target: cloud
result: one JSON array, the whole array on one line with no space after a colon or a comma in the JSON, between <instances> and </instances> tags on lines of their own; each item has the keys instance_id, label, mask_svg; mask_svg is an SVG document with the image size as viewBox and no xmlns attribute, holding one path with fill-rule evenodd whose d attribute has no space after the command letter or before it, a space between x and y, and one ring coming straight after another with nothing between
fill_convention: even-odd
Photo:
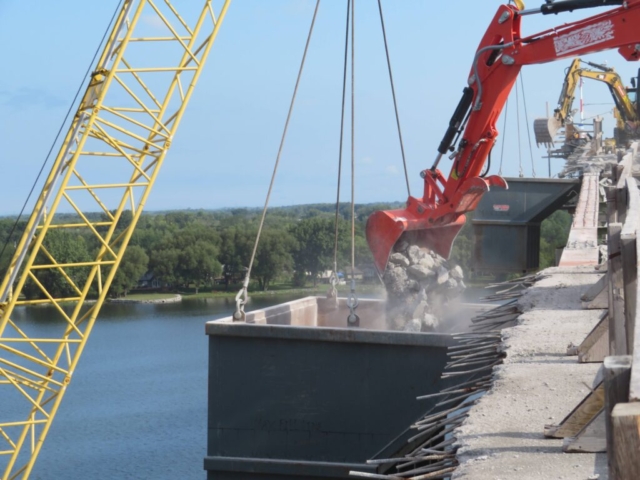
<instances>
[{"instance_id":1,"label":"cloud","mask_svg":"<svg viewBox=\"0 0 640 480\"><path fill-rule=\"evenodd\" d=\"M62 98L58 97L43 89L26 87L22 87L12 91L0 91L0 105L12 108L19 109L34 107L38 107L48 109L53 109L68 106L68 102L65 102Z\"/></svg>"},{"instance_id":2,"label":"cloud","mask_svg":"<svg viewBox=\"0 0 640 480\"><path fill-rule=\"evenodd\" d=\"M361 163L364 164L371 164L373 163L373 159L370 157L365 157L361 159Z\"/></svg>"},{"instance_id":3,"label":"cloud","mask_svg":"<svg viewBox=\"0 0 640 480\"><path fill-rule=\"evenodd\" d=\"M169 32L168 28L162 19L155 13L151 13L143 15L141 19L144 24L153 28L157 30L161 30Z\"/></svg>"},{"instance_id":4,"label":"cloud","mask_svg":"<svg viewBox=\"0 0 640 480\"><path fill-rule=\"evenodd\" d=\"M397 175L399 172L397 167L393 165L391 165L386 167L386 172L392 175Z\"/></svg>"},{"instance_id":5,"label":"cloud","mask_svg":"<svg viewBox=\"0 0 640 480\"><path fill-rule=\"evenodd\" d=\"M314 2L311 0L290 0L284 7L287 13L297 15L306 15L313 12L314 8Z\"/></svg>"}]
</instances>

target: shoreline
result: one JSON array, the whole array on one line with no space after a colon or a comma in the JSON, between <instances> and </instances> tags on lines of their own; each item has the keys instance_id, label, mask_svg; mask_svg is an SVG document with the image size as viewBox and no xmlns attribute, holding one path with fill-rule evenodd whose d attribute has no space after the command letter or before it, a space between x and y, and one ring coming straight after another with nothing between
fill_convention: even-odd
<instances>
[{"instance_id":1,"label":"shoreline","mask_svg":"<svg viewBox=\"0 0 640 480\"><path fill-rule=\"evenodd\" d=\"M169 304L178 303L182 302L183 298L180 294L176 294L171 297L164 298L150 299L139 299L123 298L109 299L107 303L135 304L133 303L146 304Z\"/></svg>"}]
</instances>

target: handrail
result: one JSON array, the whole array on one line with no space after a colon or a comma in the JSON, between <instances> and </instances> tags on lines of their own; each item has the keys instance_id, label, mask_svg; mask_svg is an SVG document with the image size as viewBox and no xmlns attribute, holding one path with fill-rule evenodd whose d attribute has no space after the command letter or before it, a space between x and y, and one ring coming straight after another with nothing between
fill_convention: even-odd
<instances>
[{"instance_id":1,"label":"handrail","mask_svg":"<svg viewBox=\"0 0 640 480\"><path fill-rule=\"evenodd\" d=\"M640 229L640 192L636 181L633 177L629 177L626 182L627 197L628 201L626 221L623 227L623 239L633 243L634 251L636 259L635 263L623 266L625 268L635 270L635 279L632 298L629 299L628 307L631 311L633 321L628 324L627 333L631 338L629 354L633 356L629 396L629 401L640 401L640 328L636 329L635 326L639 324L640 309L637 308L637 300L640 296L638 291L640 284L637 280L638 267L640 260L640 242L637 241L637 234Z\"/></svg>"},{"instance_id":2,"label":"handrail","mask_svg":"<svg viewBox=\"0 0 640 480\"><path fill-rule=\"evenodd\" d=\"M612 338L610 355L604 362L605 416L609 478L614 479L636 478L640 465L636 450L640 437L637 426L640 422L640 329L635 326L639 324L640 310L637 304L640 297L638 274L640 262L640 242L637 237L640 230L640 193L636 180L633 176L633 164L638 151L638 143L634 143L632 147L613 170L614 189L607 198L611 203L608 211L609 259L608 283L609 287L609 316L615 320L609 322L609 333ZM620 296L624 296L624 328L620 328L621 309ZM619 232L619 245L615 235ZM617 265L617 270L613 271L612 265ZM623 258L614 260L619 254Z\"/></svg>"}]
</instances>

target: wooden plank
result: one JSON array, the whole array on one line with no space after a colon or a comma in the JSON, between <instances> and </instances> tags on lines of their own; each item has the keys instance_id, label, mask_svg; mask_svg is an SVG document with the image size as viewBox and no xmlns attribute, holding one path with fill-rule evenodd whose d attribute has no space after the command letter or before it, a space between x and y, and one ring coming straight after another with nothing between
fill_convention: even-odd
<instances>
[{"instance_id":1,"label":"wooden plank","mask_svg":"<svg viewBox=\"0 0 640 480\"><path fill-rule=\"evenodd\" d=\"M599 202L600 196L599 173L589 172L583 174L581 188L570 232L559 263L560 267L592 265L596 267L599 263L598 232Z\"/></svg>"},{"instance_id":2,"label":"wooden plank","mask_svg":"<svg viewBox=\"0 0 640 480\"><path fill-rule=\"evenodd\" d=\"M610 480L636 480L640 478L640 403L622 403L616 405L612 413L612 421L614 442L615 448L613 452L613 464L608 476Z\"/></svg>"},{"instance_id":3,"label":"wooden plank","mask_svg":"<svg viewBox=\"0 0 640 480\"><path fill-rule=\"evenodd\" d=\"M589 424L604 407L605 402L604 383L599 383L596 388L585 397L562 421L559 425L551 425L545 426L544 435L550 438L558 438L575 437L585 426Z\"/></svg>"},{"instance_id":4,"label":"wooden plank","mask_svg":"<svg viewBox=\"0 0 640 480\"><path fill-rule=\"evenodd\" d=\"M640 328L634 328L633 337L633 348L632 352L633 358L633 364L631 368L631 382L629 388L629 401L634 402L640 401ZM637 325L640 320L640 309L637 308L637 301L636 304L636 309L633 322L634 326ZM640 259L640 242L636 242L636 259ZM636 299L638 298L640 286L640 282L636 281Z\"/></svg>"},{"instance_id":5,"label":"wooden plank","mask_svg":"<svg viewBox=\"0 0 640 480\"><path fill-rule=\"evenodd\" d=\"M590 302L594 300L603 290L605 290L607 285L606 280L606 276L602 275L597 282L590 287L585 293L581 295L581 300L584 302Z\"/></svg>"},{"instance_id":6,"label":"wooden plank","mask_svg":"<svg viewBox=\"0 0 640 480\"><path fill-rule=\"evenodd\" d=\"M582 308L587 310L604 309L608 309L609 304L608 289L607 287L604 287L593 300L587 301L582 301L581 304ZM605 281L609 278L605 274L603 277Z\"/></svg>"},{"instance_id":7,"label":"wooden plank","mask_svg":"<svg viewBox=\"0 0 640 480\"><path fill-rule=\"evenodd\" d=\"M624 266L623 271L623 279L625 330L625 336L627 343L626 353L632 353L634 348L633 344L634 339L636 308L637 273L636 238L636 232L632 234L621 234L621 247L622 261Z\"/></svg>"},{"instance_id":8,"label":"wooden plank","mask_svg":"<svg viewBox=\"0 0 640 480\"><path fill-rule=\"evenodd\" d=\"M614 451L621 446L616 444L614 438L611 414L615 406L619 403L624 403L628 400L630 375L632 358L631 356L610 356L605 359L603 364L605 399L605 421L608 464L609 466L610 478L612 478L612 470Z\"/></svg>"},{"instance_id":9,"label":"wooden plank","mask_svg":"<svg viewBox=\"0 0 640 480\"><path fill-rule=\"evenodd\" d=\"M633 402L640 401L640 328L634 328L633 343L634 346L632 352L633 358L633 362L631 374L629 401ZM636 258L640 260L640 242L636 241ZM634 325L638 323L640 314L640 309L636 308L634 323ZM636 290L636 300L640 297L640 293ZM640 282L636 282L636 288L640 288Z\"/></svg>"},{"instance_id":10,"label":"wooden plank","mask_svg":"<svg viewBox=\"0 0 640 480\"><path fill-rule=\"evenodd\" d=\"M610 355L609 348L609 326L608 313L606 310L601 317L599 322L580 345L578 348L578 361L581 363L598 363L603 361L606 356Z\"/></svg>"},{"instance_id":11,"label":"wooden plank","mask_svg":"<svg viewBox=\"0 0 640 480\"><path fill-rule=\"evenodd\" d=\"M636 180L631 177L627 177L625 184L625 189L627 193L627 211L626 220L623 226L621 234L621 247L622 259L624 267L623 272L625 307L625 320L627 339L627 353L632 353L633 349L636 311L637 291L638 256L637 253L637 234L640 229L640 194Z\"/></svg>"},{"instance_id":12,"label":"wooden plank","mask_svg":"<svg viewBox=\"0 0 640 480\"><path fill-rule=\"evenodd\" d=\"M622 228L622 224L618 223L611 223L608 227L608 245L609 263L608 267L609 283L609 330L610 352L615 355L623 355L627 353L627 346L625 330L624 304L623 285L623 267L620 246L620 236Z\"/></svg>"},{"instance_id":13,"label":"wooden plank","mask_svg":"<svg viewBox=\"0 0 640 480\"><path fill-rule=\"evenodd\" d=\"M618 199L617 190L618 179L620 172L618 165L611 165L611 169L610 173L612 184L617 188L611 188L606 190L607 202L607 224L610 224L618 222L618 212L617 203Z\"/></svg>"},{"instance_id":14,"label":"wooden plank","mask_svg":"<svg viewBox=\"0 0 640 480\"><path fill-rule=\"evenodd\" d=\"M608 280L605 268L605 274L601 276L599 280L595 284L590 287L590 289L581 296L582 309L608 309Z\"/></svg>"},{"instance_id":15,"label":"wooden plank","mask_svg":"<svg viewBox=\"0 0 640 480\"><path fill-rule=\"evenodd\" d=\"M567 453L601 453L606 452L607 446L606 440L605 417L605 411L603 407L594 418L574 437L565 438L563 445L563 451Z\"/></svg>"}]
</instances>

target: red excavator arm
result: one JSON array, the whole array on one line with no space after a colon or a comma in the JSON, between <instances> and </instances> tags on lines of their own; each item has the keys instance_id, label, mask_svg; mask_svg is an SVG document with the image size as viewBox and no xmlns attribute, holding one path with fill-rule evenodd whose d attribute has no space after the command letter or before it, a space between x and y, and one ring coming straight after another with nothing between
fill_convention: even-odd
<instances>
[{"instance_id":1,"label":"red excavator arm","mask_svg":"<svg viewBox=\"0 0 640 480\"><path fill-rule=\"evenodd\" d=\"M622 56L628 60L638 60L640 44L640 0L566 0L545 4L537 9L525 10L513 5L500 6L477 50L463 95L438 150L438 155L433 167L420 173L424 180L424 194L422 198L409 197L405 209L373 212L367 223L367 239L379 273L383 272L395 244L401 239L430 249L445 257L449 256L453 242L465 221L465 213L475 209L483 194L495 186L507 188L505 180L498 176L482 176L482 170L498 136L496 123L523 65L543 63L618 47ZM591 17L523 38L520 34L522 17L534 14L553 14L580 9L615 5L619 7ZM452 157L453 165L447 179L437 167L444 155Z\"/></svg>"}]
</instances>

